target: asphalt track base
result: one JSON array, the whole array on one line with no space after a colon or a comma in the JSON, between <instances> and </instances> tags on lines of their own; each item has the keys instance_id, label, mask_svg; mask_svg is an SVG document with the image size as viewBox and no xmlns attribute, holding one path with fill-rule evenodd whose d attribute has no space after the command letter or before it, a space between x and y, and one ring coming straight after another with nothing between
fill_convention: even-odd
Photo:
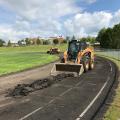
<instances>
[{"instance_id":1,"label":"asphalt track base","mask_svg":"<svg viewBox=\"0 0 120 120\"><path fill-rule=\"evenodd\" d=\"M32 93L27 96L18 98L12 98L8 103L12 102L13 103L4 107L0 107L0 120L88 120L93 119L93 117L96 113L106 98L107 95L116 78L116 68L115 64L108 60L103 58L97 57L96 56L95 69L83 74L79 77L77 77L63 78L63 80L50 86L45 89L36 91Z\"/></svg>"}]
</instances>

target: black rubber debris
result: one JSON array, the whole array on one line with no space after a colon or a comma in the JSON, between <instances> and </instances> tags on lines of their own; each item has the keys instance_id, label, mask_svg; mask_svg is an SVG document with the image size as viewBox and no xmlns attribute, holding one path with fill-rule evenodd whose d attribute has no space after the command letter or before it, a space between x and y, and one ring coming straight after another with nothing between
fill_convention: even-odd
<instances>
[{"instance_id":1,"label":"black rubber debris","mask_svg":"<svg viewBox=\"0 0 120 120\"><path fill-rule=\"evenodd\" d=\"M16 97L19 96L26 96L30 93L35 91L38 90L46 88L50 86L56 82L63 80L65 78L70 77L74 77L74 74L70 73L69 74L63 73L61 74L59 74L53 77L54 76L52 76L48 78L37 80L30 84L19 84L16 86L15 87L12 91L11 89L10 92L9 91L8 96Z\"/></svg>"}]
</instances>

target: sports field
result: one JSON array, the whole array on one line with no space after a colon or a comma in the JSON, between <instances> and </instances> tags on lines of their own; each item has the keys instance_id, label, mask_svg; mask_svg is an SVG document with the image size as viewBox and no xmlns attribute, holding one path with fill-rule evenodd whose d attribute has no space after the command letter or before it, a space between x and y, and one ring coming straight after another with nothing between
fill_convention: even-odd
<instances>
[{"instance_id":1,"label":"sports field","mask_svg":"<svg viewBox=\"0 0 120 120\"><path fill-rule=\"evenodd\" d=\"M1 47L0 50L0 75L11 73L24 70L27 69L32 68L36 66L39 66L49 63L58 59L58 56L54 55L50 55L46 54L46 51L50 49L51 47L55 47L54 46L48 45L42 45L38 46L34 46L20 47ZM66 45L62 44L64 45L55 46L58 47L61 51L64 50L65 50Z\"/></svg>"}]
</instances>

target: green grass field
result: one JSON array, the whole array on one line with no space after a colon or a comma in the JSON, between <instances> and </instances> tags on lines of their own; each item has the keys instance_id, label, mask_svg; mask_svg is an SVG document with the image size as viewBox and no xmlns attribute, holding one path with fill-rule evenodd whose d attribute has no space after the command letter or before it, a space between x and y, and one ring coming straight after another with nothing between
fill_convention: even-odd
<instances>
[{"instance_id":1,"label":"green grass field","mask_svg":"<svg viewBox=\"0 0 120 120\"><path fill-rule=\"evenodd\" d=\"M51 45L46 45L32 46L18 47L0 47L0 54L1 52L3 53L6 52L4 53L9 52L44 52L48 51L51 47L56 47L60 49L61 51L62 52L66 50L67 46L67 44L63 44L59 45L55 45L57 46Z\"/></svg>"},{"instance_id":2,"label":"green grass field","mask_svg":"<svg viewBox=\"0 0 120 120\"><path fill-rule=\"evenodd\" d=\"M104 119L105 120L120 120L120 84L119 82L118 88L116 90L116 95L114 97L113 101L109 107L109 108L105 114ZM116 63L119 68L120 71L120 62L118 58L120 58L120 57L116 57L114 60L113 55L109 56L109 53L107 57L107 53L106 56L103 56L111 60L115 63ZM96 53L96 54L101 56L103 54L99 53Z\"/></svg>"},{"instance_id":3,"label":"green grass field","mask_svg":"<svg viewBox=\"0 0 120 120\"><path fill-rule=\"evenodd\" d=\"M45 54L47 53L45 52L51 48L51 47L55 47L54 46L48 45L42 45L38 46L34 46L18 47L1 47L0 50L0 75L11 73L24 70L26 69L33 68L33 67L43 65L49 63L58 59L58 56ZM64 51L66 49L66 45L64 43L63 45L55 46L57 47L62 51Z\"/></svg>"},{"instance_id":4,"label":"green grass field","mask_svg":"<svg viewBox=\"0 0 120 120\"><path fill-rule=\"evenodd\" d=\"M97 52L99 55L103 55L114 59L116 60L120 60L120 50L118 51L114 51L113 50L109 51Z\"/></svg>"}]
</instances>

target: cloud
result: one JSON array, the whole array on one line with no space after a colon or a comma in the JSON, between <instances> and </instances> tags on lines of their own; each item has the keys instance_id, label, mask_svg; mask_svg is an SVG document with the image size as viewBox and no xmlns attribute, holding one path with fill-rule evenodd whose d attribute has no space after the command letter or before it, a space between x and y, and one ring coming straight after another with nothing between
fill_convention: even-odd
<instances>
[{"instance_id":1,"label":"cloud","mask_svg":"<svg viewBox=\"0 0 120 120\"><path fill-rule=\"evenodd\" d=\"M0 29L1 33L0 34L0 38L6 39L17 40L21 39L25 37L30 37L41 36L46 37L46 36L67 35L71 35L84 36L91 35L95 36L100 29L104 27L110 27L114 25L115 24L120 22L120 10L117 11L113 13L108 12L104 11L94 12L93 13L87 12L82 11L82 8L77 6L75 0L0 0L0 5L1 5L13 12L16 16L16 17L11 24L6 23L2 24L0 22ZM91 4L97 1L98 0L84 0L84 3L85 2ZM83 1L83 0L79 0L82 1Z\"/></svg>"},{"instance_id":2,"label":"cloud","mask_svg":"<svg viewBox=\"0 0 120 120\"><path fill-rule=\"evenodd\" d=\"M62 16L69 15L67 14L72 14L78 12L80 9L79 8L75 6L74 1L75 0L18 0L20 1L14 0L2 0L2 4L6 5L7 6L15 12L19 16L23 19L30 20L35 20L47 18L58 18Z\"/></svg>"},{"instance_id":3,"label":"cloud","mask_svg":"<svg viewBox=\"0 0 120 120\"><path fill-rule=\"evenodd\" d=\"M42 37L43 35L48 36L52 33L52 35L60 33L62 28L62 24L60 21L61 18L68 15L75 14L81 11L81 8L77 7L75 4L74 0L18 0L20 1L14 0L1 0L0 3L0 4L8 9L9 9L16 14L16 18L14 21L14 25L11 25L11 31L17 31L17 35L18 31L25 31L28 33L34 34L41 33ZM15 40L16 38L16 36L15 35ZM3 27L6 28L6 27L7 26ZM8 28L10 28L9 25ZM36 31L37 33L34 32Z\"/></svg>"},{"instance_id":4,"label":"cloud","mask_svg":"<svg viewBox=\"0 0 120 120\"><path fill-rule=\"evenodd\" d=\"M61 24L59 22L55 21L50 22L50 23L49 27L48 24L41 24L43 25L36 24L36 26L33 22L33 24L28 23L30 22L24 21L16 21L15 24L0 24L0 38L2 38L7 41L9 40L13 41L17 41L21 39L23 39L27 37L35 37L39 36L43 37L46 36L44 37L49 36L55 36L60 35L59 31L61 31Z\"/></svg>"},{"instance_id":5,"label":"cloud","mask_svg":"<svg viewBox=\"0 0 120 120\"><path fill-rule=\"evenodd\" d=\"M15 30L17 29L12 26L13 25L4 24L2 25L0 25L0 29L1 33L0 34L0 38L2 38L6 40L7 42L8 40L15 41L19 39L17 38L21 38L21 35L23 39L25 36L30 36L30 32L28 32L23 30L19 31L21 30Z\"/></svg>"},{"instance_id":6,"label":"cloud","mask_svg":"<svg viewBox=\"0 0 120 120\"><path fill-rule=\"evenodd\" d=\"M116 12L112 14L113 13L103 11L90 13L88 12L80 13L76 14L73 18L69 19L64 22L64 25L67 32L66 32L67 34L71 35L75 34L73 35L81 36L81 37L89 35L96 36L99 30L104 27L111 27L116 24L120 22L120 10L116 11Z\"/></svg>"},{"instance_id":7,"label":"cloud","mask_svg":"<svg viewBox=\"0 0 120 120\"><path fill-rule=\"evenodd\" d=\"M21 21L28 21L31 25L34 22L38 23L39 26L44 26L44 28L49 30L48 26L50 26L50 28L55 27L56 24L57 30L60 25L59 20L59 19L64 16L74 14L78 12L80 12L80 8L76 6L74 0L18 0L20 1L12 0L0 0L2 1L1 4L8 7L10 9L14 11L12 12L15 12L17 16L17 19Z\"/></svg>"},{"instance_id":8,"label":"cloud","mask_svg":"<svg viewBox=\"0 0 120 120\"><path fill-rule=\"evenodd\" d=\"M98 0L81 0L83 1L90 4L94 3Z\"/></svg>"},{"instance_id":9,"label":"cloud","mask_svg":"<svg viewBox=\"0 0 120 120\"><path fill-rule=\"evenodd\" d=\"M119 10L113 14L113 19L112 19L111 23L112 27L115 23L116 24L120 23L120 10Z\"/></svg>"}]
</instances>

